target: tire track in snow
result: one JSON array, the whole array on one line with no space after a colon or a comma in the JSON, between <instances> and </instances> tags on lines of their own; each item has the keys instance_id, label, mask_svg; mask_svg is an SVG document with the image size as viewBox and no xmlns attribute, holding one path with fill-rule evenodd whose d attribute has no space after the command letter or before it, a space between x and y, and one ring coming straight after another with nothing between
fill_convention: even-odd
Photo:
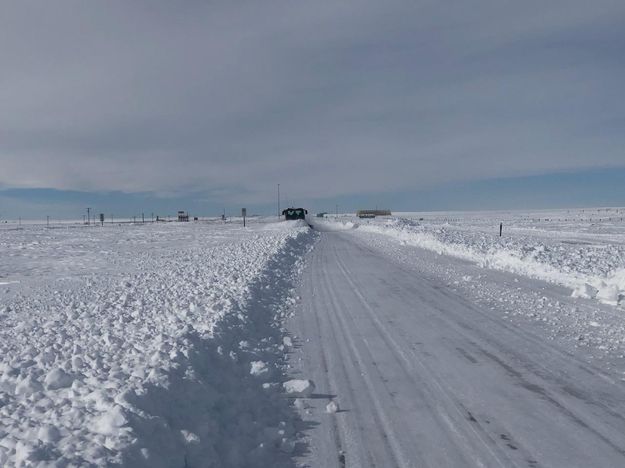
<instances>
[{"instance_id":1,"label":"tire track in snow","mask_svg":"<svg viewBox=\"0 0 625 468\"><path fill-rule=\"evenodd\" d=\"M467 411L457 405L455 400L444 387L439 379L432 370L427 367L415 353L411 353L414 360L427 378L423 378L427 385L428 380L433 388L429 388L428 396L432 401L437 410L441 420L449 432L471 455L472 460L480 466L491 466L491 464L481 460L481 453L488 453L497 464L502 467L516 465L515 461L511 459L504 453L495 453L492 447L497 445L491 440L484 440L484 435L476 430L473 425L467 422ZM334 246L335 255L339 268L345 279L349 284L365 310L366 310L391 351L396 355L404 370L418 388L420 383L413 376L420 373L415 367L412 360L408 359L402 349L385 326L379 319L364 297L361 290L351 278L352 274L344 264L338 251ZM479 441L483 451L475 449L466 433L472 434L474 440ZM443 406L439 403L439 399L435 398L436 393L443 396L447 404ZM454 409L455 417L449 413L449 409ZM457 425L463 426L464 432L459 431Z\"/></svg>"},{"instance_id":2,"label":"tire track in snow","mask_svg":"<svg viewBox=\"0 0 625 468\"><path fill-rule=\"evenodd\" d=\"M581 366L578 357L540 341L541 337L530 330L515 329L501 317L446 289L445 285L428 276L427 264L412 269L379 251L370 249L352 233L323 233L305 277L315 286L315 297L308 301L305 293L303 302L321 324L320 336L305 342L325 353L329 375L335 378L338 400L346 403L347 413L319 418L318 433L336 419L345 441L348 467L387 466L525 466L621 466L625 457L618 442L609 442L625 432L625 426L617 414L624 409L622 385L609 384L593 371L594 365ZM310 466L334 466L333 461L319 465L311 458ZM330 439L318 447L334 449ZM424 252L425 261L446 261L433 259ZM311 336L303 328L300 337ZM314 357L310 357L312 366L317 365Z\"/></svg>"},{"instance_id":3,"label":"tire track in snow","mask_svg":"<svg viewBox=\"0 0 625 468\"><path fill-rule=\"evenodd\" d=\"M330 299L330 307L323 307L330 325L329 329L342 357L341 361L345 376L350 375L345 362L355 362L358 367L357 371L367 390L367 395L371 404L367 407L374 410L372 415L379 423L377 427L383 426L384 432L379 435L387 454L386 460L394 460L397 467L402 468L410 466L406 462L399 446L394 442L393 433L391 426L385 415L378 398L376 398L371 382L367 375L366 367L351 338L344 323L340 318L340 314L333 314L329 311L338 311L345 308L339 306L332 286L327 280L327 275L321 273L320 280L323 288L324 296ZM375 461L377 457L372 453L368 444L365 440L363 446L367 448L367 455L371 466L387 467L388 463L378 465ZM349 387L351 403L358 401L358 395L353 387L354 380L347 379L347 383ZM367 421L361 416L360 411L354 414L361 419L360 428L367 427ZM360 466L357 464L353 464L350 457L351 452L348 452L347 457L348 466ZM324 262L323 270L328 265ZM340 329L340 336L336 333ZM366 408L358 408L359 411Z\"/></svg>"},{"instance_id":4,"label":"tire track in snow","mask_svg":"<svg viewBox=\"0 0 625 468\"><path fill-rule=\"evenodd\" d=\"M340 467L345 468L344 448L346 447L345 434L345 426L342 419L332 418L332 437ZM322 376L326 387L330 393L336 395L338 386L335 378L331 375L329 363L331 361L331 357L328 352L327 348L321 346L319 354L321 358ZM319 315L312 310L305 310L306 315L313 318L315 330L318 337L322 336L322 324ZM312 297L323 297L323 295L318 296L315 286L311 284L309 292ZM317 257L313 257L313 261L316 270L319 266L319 261ZM340 363L344 374L347 374L344 363L341 359Z\"/></svg>"},{"instance_id":5,"label":"tire track in snow","mask_svg":"<svg viewBox=\"0 0 625 468\"><path fill-rule=\"evenodd\" d=\"M623 417L600 400L609 396L607 392L598 399L591 390L579 392L574 388L587 382L572 382L573 388L568 390L564 382L572 380L567 375L571 362L588 374L606 381L613 386L616 382L600 370L540 339L529 332L514 328L505 321L496 320L486 312L463 300L461 307L479 315L487 322L498 329L503 328L509 335L505 337L482 325L477 327L453 307L445 306L440 302L440 296L444 296L446 300L460 304L460 299L452 293L424 278L418 278L427 283L430 288L408 288L414 301L415 295L420 302L438 313L430 316L440 322L441 326L449 328L462 337L483 355L505 370L505 372L519 382L519 386L552 405L557 412L577 425L584 431L590 433L620 455L625 455L624 448L609 436L615 433L621 433ZM594 424L597 420L595 410L583 415L565 400L556 396L552 390L541 384L545 381L563 388L559 392L575 398L587 405L599 409L609 416L601 421L602 425L607 423L612 426L610 430L602 430ZM511 343L525 342L531 343L532 347L538 350L543 362L536 360L527 360L530 355L520 353ZM480 424L475 421L480 430L491 440L502 443ZM491 346L494 351L489 352L473 340L476 335L482 342ZM528 381L516 367L520 367L532 375L532 381ZM495 355L504 353L514 365L507 364ZM415 272L398 265L400 269L410 276L414 276ZM466 412L464 405L450 395L457 406ZM380 254L358 243L360 247L379 257ZM552 369L543 364L544 359L550 360ZM509 446L507 435L502 434L501 439ZM532 461L534 457L527 453L526 460ZM417 360L416 352L408 351ZM344 264L337 254L338 261L345 268ZM515 446L515 450L521 451L523 447ZM367 302L360 291L364 305ZM347 269L345 274L349 277L350 273ZM592 414L592 420L587 417ZM489 425L495 421L488 421Z\"/></svg>"},{"instance_id":6,"label":"tire track in snow","mask_svg":"<svg viewBox=\"0 0 625 468\"><path fill-rule=\"evenodd\" d=\"M578 391L565 388L562 382L553 377L554 370L547 367L538 361L527 362L526 358L512 349L502 346L502 342L494 344L490 337L485 334L481 334L479 329L471 328L471 332L479 334L484 341L499 351L505 353L507 357L532 375L532 379L529 379L518 370L505 362L495 354L472 340L464 328L459 326L457 322L448 319L444 316L448 311L444 310L433 301L424 298L423 301L442 314L438 317L462 336L484 356L499 366L518 381L520 385L529 391L535 393L555 407L560 412L576 424L593 433L601 440L620 454L625 455L625 449L612 440L608 434L604 434L600 429L593 427L592 423L577 411L568 405L541 384L546 381L563 388L565 392L587 403L597 407L615 419L625 422L625 418L600 401L594 398L592 402L581 398L581 394L592 395L591 391ZM572 357L571 360L578 362L579 368L594 376L600 377L613 385L617 384L611 378L599 371L595 374L587 369L587 365L582 361ZM537 349L551 349L548 344L540 342L537 338L531 336L527 338ZM517 334L527 335L519 330ZM541 372L536 372L539 367Z\"/></svg>"},{"instance_id":7,"label":"tire track in snow","mask_svg":"<svg viewBox=\"0 0 625 468\"><path fill-rule=\"evenodd\" d=\"M547 356L555 354L567 361L574 361L580 369L591 375L598 377L613 385L621 384L599 368L552 344L523 329L494 317L487 312L469 302L464 301L462 306L478 314L480 318L499 328L503 328L506 332L521 337L535 346L545 350ZM436 283L391 257L384 257L394 263L395 267L408 275L418 274L421 282L425 283L434 291L452 301L457 301L463 298ZM440 305L429 295L424 294L424 289L410 288L411 292L419 296L419 300L447 315L450 311L441 309ZM358 242L358 247L372 255L379 257L381 252L361 242ZM553 369L548 369L538 362L536 364L549 373L553 372ZM448 322L457 328L458 324L452 321ZM471 332L479 332L478 329L471 328ZM420 247L411 247L419 250L426 251ZM491 338L484 335L485 340Z\"/></svg>"},{"instance_id":8,"label":"tire track in snow","mask_svg":"<svg viewBox=\"0 0 625 468\"><path fill-rule=\"evenodd\" d=\"M424 289L411 288L411 292L417 296L421 302L439 313L434 317L463 337L484 356L506 369L510 374L510 368L497 358L493 351L486 350L471 338L476 335L495 350L497 354L505 353L510 360L531 374L536 383L546 381L563 389L567 393L580 399L583 394L587 396L583 401L602 410L616 420L625 423L625 417L595 397L590 400L594 392L589 389L579 389L582 383L574 382L578 389L569 389L559 378L567 378L566 373L561 371L563 361L572 362L589 375L600 378L611 385L620 385L615 380L600 369L585 362L570 353L566 352L530 333L501 320L497 320L483 310L466 302L462 306L469 309L491 325L508 333L508 340L500 339L494 342L493 337L501 334L485 333L482 327L475 327L459 314L455 313L453 308L443 308L434 295L444 296L449 301L458 301L459 297L424 278L420 277L421 281L430 284L432 293L426 294ZM551 392L534 382L529 381L518 372L512 372L525 388L540 389L540 394L573 421L585 428L594 432L596 436L619 453L625 454L624 449L607 434L596 428L580 414ZM507 344L512 338L517 342L519 337L524 341L530 343L535 350L539 350L543 360L528 361L526 356L518 352L514 347ZM379 256L379 252L359 243L359 247L373 255ZM414 271L407 269L404 265L396 264L396 266L408 275L415 275ZM453 319L448 318L451 313ZM618 427L613 428L618 431Z\"/></svg>"}]
</instances>

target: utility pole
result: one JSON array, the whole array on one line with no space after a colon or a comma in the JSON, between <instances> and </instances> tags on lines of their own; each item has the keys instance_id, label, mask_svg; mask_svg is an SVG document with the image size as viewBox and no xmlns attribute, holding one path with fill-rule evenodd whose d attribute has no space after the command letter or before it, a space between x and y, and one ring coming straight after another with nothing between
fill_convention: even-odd
<instances>
[{"instance_id":1,"label":"utility pole","mask_svg":"<svg viewBox=\"0 0 625 468\"><path fill-rule=\"evenodd\" d=\"M47 216L47 226L49 229L49 216Z\"/></svg>"},{"instance_id":2,"label":"utility pole","mask_svg":"<svg viewBox=\"0 0 625 468\"><path fill-rule=\"evenodd\" d=\"M278 214L278 215L279 220L281 216L280 209L280 184L277 184L277 196Z\"/></svg>"},{"instance_id":3,"label":"utility pole","mask_svg":"<svg viewBox=\"0 0 625 468\"><path fill-rule=\"evenodd\" d=\"M142 224L146 223L145 222L145 219L143 211L142 213Z\"/></svg>"},{"instance_id":4,"label":"utility pole","mask_svg":"<svg viewBox=\"0 0 625 468\"><path fill-rule=\"evenodd\" d=\"M336 216L338 219L338 204L336 204Z\"/></svg>"},{"instance_id":5,"label":"utility pole","mask_svg":"<svg viewBox=\"0 0 625 468\"><path fill-rule=\"evenodd\" d=\"M154 221L154 214L152 211L151 216L152 224Z\"/></svg>"},{"instance_id":6,"label":"utility pole","mask_svg":"<svg viewBox=\"0 0 625 468\"><path fill-rule=\"evenodd\" d=\"M91 224L90 223L90 209L92 209L88 207L87 210L87 225Z\"/></svg>"}]
</instances>

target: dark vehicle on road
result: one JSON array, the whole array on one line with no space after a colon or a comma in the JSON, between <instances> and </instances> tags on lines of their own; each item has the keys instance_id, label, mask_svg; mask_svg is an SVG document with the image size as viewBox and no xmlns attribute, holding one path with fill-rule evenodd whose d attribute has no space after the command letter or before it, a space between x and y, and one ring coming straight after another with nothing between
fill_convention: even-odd
<instances>
[{"instance_id":1,"label":"dark vehicle on road","mask_svg":"<svg viewBox=\"0 0 625 468\"><path fill-rule=\"evenodd\" d=\"M296 220L300 219L305 220L308 213L307 209L301 208L288 208L284 210L283 209L282 214L285 218L285 220Z\"/></svg>"}]
</instances>

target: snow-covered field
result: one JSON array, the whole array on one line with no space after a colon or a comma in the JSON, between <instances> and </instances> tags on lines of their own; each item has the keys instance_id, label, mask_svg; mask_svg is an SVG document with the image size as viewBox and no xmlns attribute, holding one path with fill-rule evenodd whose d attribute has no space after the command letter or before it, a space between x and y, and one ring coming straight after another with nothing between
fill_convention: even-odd
<instances>
[{"instance_id":1,"label":"snow-covered field","mask_svg":"<svg viewBox=\"0 0 625 468\"><path fill-rule=\"evenodd\" d=\"M361 231L380 233L390 236L404 244L416 246L473 262L486 268L503 270L568 287L574 297L591 298L611 306L625 307L625 208L603 208L599 209L539 211L533 212L490 212L456 213L450 212L428 213L400 213L393 217L368 220L346 217L339 218L340 224L328 222L321 224L327 229L347 229L356 227ZM499 224L503 222L503 236L499 236Z\"/></svg>"},{"instance_id":2,"label":"snow-covered field","mask_svg":"<svg viewBox=\"0 0 625 468\"><path fill-rule=\"evenodd\" d=\"M333 323L345 314L363 325L361 311L370 311L374 326L381 327L377 314L394 314L385 324L403 318L411 323L410 333L419 333L410 304L445 290L443 314L424 314L423 321L452 317L459 300L466 314L485 313L504 331L510 321L525 331L537 323L536 336L545 342L565 337L560 346L585 360L597 349L602 358L597 361L612 383L625 375L619 362L625 355L625 227L625 209L567 210L545 212L403 213L367 221L346 215L334 220L310 218L318 233L299 223L254 218L245 230L240 224L213 220L194 223L120 224L88 227L78 223L0 224L0 466L43 466L248 467L259 466L292 467L307 451L301 433L324 418L348 418L350 402L366 413L366 399L333 400L335 393L320 377L318 395L308 373L319 366L301 367L293 358L301 348L323 350L324 338L310 331L319 315ZM307 280L324 285L325 293L296 291L304 256L321 236ZM300 341L283 327L293 308L308 309ZM407 283L391 295L382 292L385 267L395 276L389 287ZM345 339L361 347L356 330L344 328ZM328 360L336 358L331 344ZM429 310L425 301L418 310ZM341 459L330 452L327 459ZM331 274L338 284L328 283ZM313 346L308 339L322 340ZM406 270L412 279L402 279Z\"/></svg>"},{"instance_id":3,"label":"snow-covered field","mask_svg":"<svg viewBox=\"0 0 625 468\"><path fill-rule=\"evenodd\" d=\"M315 234L298 223L253 222L245 230L239 224L206 223L177 223L92 227L24 225L0 230L0 466L76 466L121 464L127 466L289 466L296 439L293 423L297 416L282 393L284 346L281 322L294 300L293 288L303 253L313 245Z\"/></svg>"}]
</instances>

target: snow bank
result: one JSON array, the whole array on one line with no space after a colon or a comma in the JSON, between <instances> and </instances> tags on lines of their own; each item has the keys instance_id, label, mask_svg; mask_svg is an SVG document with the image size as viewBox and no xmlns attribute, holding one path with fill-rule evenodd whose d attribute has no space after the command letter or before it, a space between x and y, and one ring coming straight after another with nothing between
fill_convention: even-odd
<instances>
[{"instance_id":1,"label":"snow bank","mask_svg":"<svg viewBox=\"0 0 625 468\"><path fill-rule=\"evenodd\" d=\"M260 227L261 230L268 231L287 231L296 228L308 228L308 223L304 220L300 219L298 220L294 220L284 221L265 223Z\"/></svg>"},{"instance_id":2,"label":"snow bank","mask_svg":"<svg viewBox=\"0 0 625 468\"><path fill-rule=\"evenodd\" d=\"M327 232L332 231L346 231L354 229L358 227L358 224L351 221L332 221L326 220L322 218L310 218L310 222L313 228L318 231L323 231Z\"/></svg>"},{"instance_id":3,"label":"snow bank","mask_svg":"<svg viewBox=\"0 0 625 468\"><path fill-rule=\"evenodd\" d=\"M492 231L488 233L468 226L447 224L443 225L433 225L399 218L395 218L382 223L370 223L359 226L359 231L380 233L394 238L403 243L473 262L483 267L502 270L562 285L573 289L572 295L576 297L594 298L604 303L614 305L625 305L625 247L618 243L596 241L592 242L564 241L556 237L547 239L530 235L520 235L514 232L501 237Z\"/></svg>"},{"instance_id":4,"label":"snow bank","mask_svg":"<svg viewBox=\"0 0 625 468\"><path fill-rule=\"evenodd\" d=\"M0 309L0 466L55 465L118 465L138 467L291 466L290 457L296 438L294 425L297 415L275 383L283 379L283 334L279 325L292 302L293 283L301 266L301 256L310 246L315 233L306 228L276 229L169 225L161 226L102 228L68 232L23 231L2 233L1 240L12 260L3 264L0 276L20 276L20 283L2 287ZM78 260L60 265L47 265L54 259L74 259Z\"/></svg>"}]
</instances>

